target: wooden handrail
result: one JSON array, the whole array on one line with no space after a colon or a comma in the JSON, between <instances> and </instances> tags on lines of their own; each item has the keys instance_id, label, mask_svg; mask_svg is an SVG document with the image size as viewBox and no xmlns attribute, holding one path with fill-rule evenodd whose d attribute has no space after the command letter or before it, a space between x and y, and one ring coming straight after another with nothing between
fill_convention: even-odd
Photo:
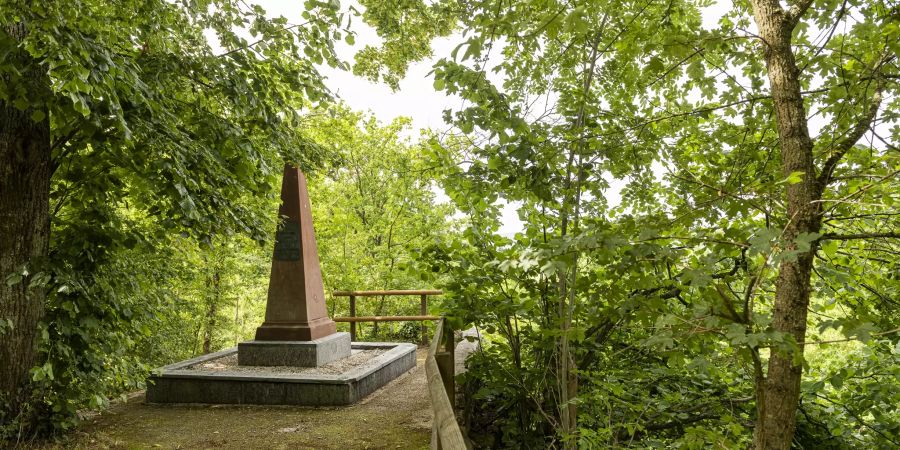
<instances>
[{"instance_id":1,"label":"wooden handrail","mask_svg":"<svg viewBox=\"0 0 900 450\"><path fill-rule=\"evenodd\" d=\"M358 322L381 322L404 321L429 321L440 320L441 316L420 315L418 316L365 316L343 317L334 317L332 321L337 322L351 323Z\"/></svg>"},{"instance_id":2,"label":"wooden handrail","mask_svg":"<svg viewBox=\"0 0 900 450\"><path fill-rule=\"evenodd\" d=\"M439 290L381 290L379 291L334 291L332 296L339 297L364 297L387 296L410 296L433 295L443 295L443 291Z\"/></svg>"},{"instance_id":3,"label":"wooden handrail","mask_svg":"<svg viewBox=\"0 0 900 450\"><path fill-rule=\"evenodd\" d=\"M332 293L334 297L349 297L349 309L350 317L336 317L332 319L336 322L350 322L350 327L351 341L355 341L357 334L357 322L413 321L423 321L420 327L421 335L421 344L426 346L428 342L427 329L424 321L433 320L437 320L436 316L427 316L427 297L430 295L443 295L443 291L439 290L379 290L375 291L335 291ZM395 319L391 319L383 316L371 316L364 318L356 318L356 297L378 297L380 296L420 296L420 316L399 316Z\"/></svg>"},{"instance_id":4,"label":"wooden handrail","mask_svg":"<svg viewBox=\"0 0 900 450\"><path fill-rule=\"evenodd\" d=\"M432 449L449 450L463 450L467 448L461 431L457 422L453 404L455 389L454 339L452 329L447 329L447 336L443 336L446 320L442 319L437 324L434 336L425 363L428 389L433 411ZM439 352L438 347L443 344L445 351Z\"/></svg>"}]
</instances>

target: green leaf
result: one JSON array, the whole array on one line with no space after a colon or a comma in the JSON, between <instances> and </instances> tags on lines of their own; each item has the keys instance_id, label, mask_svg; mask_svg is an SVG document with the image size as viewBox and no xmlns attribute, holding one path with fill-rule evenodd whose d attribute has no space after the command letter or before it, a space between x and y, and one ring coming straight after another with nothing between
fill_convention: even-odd
<instances>
[{"instance_id":1,"label":"green leaf","mask_svg":"<svg viewBox=\"0 0 900 450\"><path fill-rule=\"evenodd\" d=\"M7 286L14 286L19 283L22 282L23 278L22 274L15 272L14 272L7 276L6 281Z\"/></svg>"},{"instance_id":2,"label":"green leaf","mask_svg":"<svg viewBox=\"0 0 900 450\"><path fill-rule=\"evenodd\" d=\"M786 178L779 183L783 184L794 185L799 183L803 181L803 178L806 172L800 171L794 171Z\"/></svg>"},{"instance_id":3,"label":"green leaf","mask_svg":"<svg viewBox=\"0 0 900 450\"><path fill-rule=\"evenodd\" d=\"M836 389L841 389L843 385L843 381L844 381L842 374L838 373L833 375L829 378L829 380L830 384Z\"/></svg>"},{"instance_id":4,"label":"green leaf","mask_svg":"<svg viewBox=\"0 0 900 450\"><path fill-rule=\"evenodd\" d=\"M810 233L804 232L799 234L795 239L795 243L798 250L802 252L806 252L810 250L812 243L822 236L820 233Z\"/></svg>"},{"instance_id":5,"label":"green leaf","mask_svg":"<svg viewBox=\"0 0 900 450\"><path fill-rule=\"evenodd\" d=\"M839 242L834 240L830 240L820 244L823 251L829 259L833 259L835 256L839 247Z\"/></svg>"},{"instance_id":6,"label":"green leaf","mask_svg":"<svg viewBox=\"0 0 900 450\"><path fill-rule=\"evenodd\" d=\"M648 70L655 72L663 71L665 68L663 61L658 57L653 56L648 62L647 67Z\"/></svg>"}]
</instances>

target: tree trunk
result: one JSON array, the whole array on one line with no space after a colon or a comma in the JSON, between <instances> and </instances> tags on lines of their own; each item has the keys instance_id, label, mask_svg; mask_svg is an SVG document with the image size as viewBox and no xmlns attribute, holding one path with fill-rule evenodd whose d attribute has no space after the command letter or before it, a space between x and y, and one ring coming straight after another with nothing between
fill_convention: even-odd
<instances>
[{"instance_id":1,"label":"tree trunk","mask_svg":"<svg viewBox=\"0 0 900 450\"><path fill-rule=\"evenodd\" d=\"M376 309L375 315L378 316L382 315L385 303L385 298L386 297L382 296ZM377 337L379 329L379 325L378 321L373 323L372 336L373 340L378 340Z\"/></svg>"},{"instance_id":2,"label":"tree trunk","mask_svg":"<svg viewBox=\"0 0 900 450\"><path fill-rule=\"evenodd\" d=\"M216 325L216 319L218 312L218 306L221 299L220 290L220 269L218 263L214 262L213 274L207 278L207 305L206 318L204 330L203 349L203 353L207 354L211 352L214 329Z\"/></svg>"},{"instance_id":3,"label":"tree trunk","mask_svg":"<svg viewBox=\"0 0 900 450\"><path fill-rule=\"evenodd\" d=\"M242 332L241 307L241 297L239 294L235 299L234 322L234 347L241 341ZM332 311L331 317L334 317L334 313Z\"/></svg>"},{"instance_id":4,"label":"tree trunk","mask_svg":"<svg viewBox=\"0 0 900 450\"><path fill-rule=\"evenodd\" d=\"M802 233L815 233L821 229L821 217L819 204L815 202L819 196L813 157L813 143L809 134L799 75L791 46L791 32L802 9L783 10L776 0L753 0L753 7L755 19L766 46L766 61L782 156L782 170L785 177L795 172L803 172L802 182L786 186L788 224L783 237L787 251L796 249L795 239ZM796 410L799 402L802 366L795 364L793 355L783 354L772 351L764 384L755 386L763 401L758 407L758 414L753 446L757 449L789 449L794 435ZM799 253L795 260L788 259L781 262L776 285L775 307L772 326L777 331L794 337L798 345L798 351L802 357L806 328L813 258L817 246L814 242L808 251Z\"/></svg>"},{"instance_id":5,"label":"tree trunk","mask_svg":"<svg viewBox=\"0 0 900 450\"><path fill-rule=\"evenodd\" d=\"M20 276L24 267L28 266L28 274L35 273L35 264L47 256L50 230L49 209L49 197L51 170L50 128L46 109L39 110L40 121L31 120L35 109L19 110L9 103L0 100L0 320L6 320L9 326L0 329L0 404L6 403L9 413L18 414L29 379L29 369L34 366L37 359L36 339L37 325L45 310L45 293L42 286L28 288L32 277L26 276L17 283L9 285L6 278L17 271ZM31 67L23 75L29 90L29 99L42 100L48 85L46 76L38 65L31 62ZM25 25L19 24L4 27L15 40L21 40L26 34ZM14 49L14 57L28 58Z\"/></svg>"}]
</instances>

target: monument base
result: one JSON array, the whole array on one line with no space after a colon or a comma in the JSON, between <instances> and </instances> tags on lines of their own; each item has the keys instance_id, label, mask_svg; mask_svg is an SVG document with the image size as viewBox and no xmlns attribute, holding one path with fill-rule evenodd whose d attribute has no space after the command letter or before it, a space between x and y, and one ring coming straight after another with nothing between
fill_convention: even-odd
<instances>
[{"instance_id":1,"label":"monument base","mask_svg":"<svg viewBox=\"0 0 900 450\"><path fill-rule=\"evenodd\" d=\"M311 341L326 337L336 333L336 323L326 316L309 322L297 323L274 323L266 321L258 328L255 334L255 340L260 341ZM267 315L274 309L272 305L267 305Z\"/></svg>"},{"instance_id":2,"label":"monument base","mask_svg":"<svg viewBox=\"0 0 900 450\"><path fill-rule=\"evenodd\" d=\"M257 340L238 343L238 364L244 366L284 366L317 367L339 359L349 357L351 353L351 341L349 333L339 332L319 339L308 341L265 341Z\"/></svg>"},{"instance_id":3,"label":"monument base","mask_svg":"<svg viewBox=\"0 0 900 450\"><path fill-rule=\"evenodd\" d=\"M148 403L250 404L265 405L342 406L356 402L413 368L416 364L416 345L405 343L352 343L354 350L382 350L386 351L365 364L339 374L317 374L251 371L247 372L233 371L189 370L191 366L211 362L233 355L238 350L234 348L170 365L153 371L148 379L146 399Z\"/></svg>"}]
</instances>

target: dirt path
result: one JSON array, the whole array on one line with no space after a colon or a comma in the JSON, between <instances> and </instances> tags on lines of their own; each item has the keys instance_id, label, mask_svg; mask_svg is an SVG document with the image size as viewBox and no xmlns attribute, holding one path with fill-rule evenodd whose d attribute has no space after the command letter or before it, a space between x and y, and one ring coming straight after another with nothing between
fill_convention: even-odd
<instances>
[{"instance_id":1,"label":"dirt path","mask_svg":"<svg viewBox=\"0 0 900 450\"><path fill-rule=\"evenodd\" d=\"M124 403L116 405L81 426L68 441L58 446L42 447L46 449L66 448L93 449L285 449L421 449L429 446L432 417L425 381L424 360L427 350L419 348L415 368L354 406L325 408L242 406L168 406L143 404L143 395L137 396Z\"/></svg>"}]
</instances>

